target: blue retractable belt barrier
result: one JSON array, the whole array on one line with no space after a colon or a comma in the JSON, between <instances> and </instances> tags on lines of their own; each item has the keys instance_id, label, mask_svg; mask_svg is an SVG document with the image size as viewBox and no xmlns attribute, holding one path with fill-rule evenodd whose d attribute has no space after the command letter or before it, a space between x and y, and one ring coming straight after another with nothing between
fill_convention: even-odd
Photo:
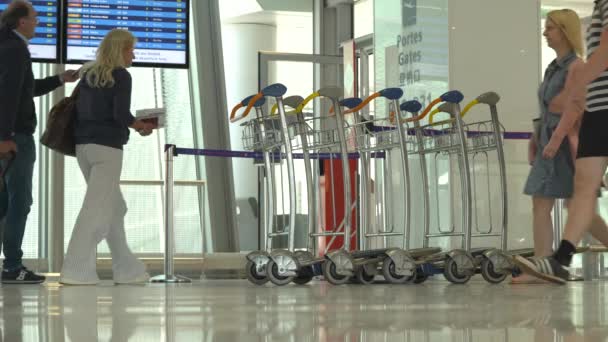
<instances>
[{"instance_id":1,"label":"blue retractable belt barrier","mask_svg":"<svg viewBox=\"0 0 608 342\"><path fill-rule=\"evenodd\" d=\"M263 159L263 152L226 150L218 149L204 149L182 148L175 148L175 156L182 155L187 155L230 158L236 158ZM503 132L503 138L507 140L527 140L531 138L532 132ZM337 152L333 153L309 153L310 159L325 160L340 158L341 153ZM490 131L467 131L468 137L483 135L493 133ZM424 130L425 136L445 134L439 130ZM379 131L394 130L394 127L374 126L373 131ZM385 158L386 152L375 152L370 154L372 158ZM270 154L273 159L284 158L284 153L275 152ZM360 159L360 154L356 152L347 154L349 159ZM292 153L294 159L304 159L304 153ZM413 129L407 133L411 135L416 134ZM166 147L172 145L166 145Z\"/></svg>"},{"instance_id":2,"label":"blue retractable belt barrier","mask_svg":"<svg viewBox=\"0 0 608 342\"><path fill-rule=\"evenodd\" d=\"M263 158L263 152L243 151L224 150L214 149L203 149L181 148L175 148L175 156L182 155L207 156L212 157L238 158L261 159ZM310 159L316 159L323 160L336 159L340 158L341 153L337 152L335 153L310 153L309 155ZM371 158L385 158L385 152L376 152L371 154ZM285 157L285 153L274 152L276 153L271 153L271 156L276 159ZM293 153L292 155L294 159L304 159L304 153ZM349 153L348 155L349 159L359 159L359 153Z\"/></svg>"}]
</instances>

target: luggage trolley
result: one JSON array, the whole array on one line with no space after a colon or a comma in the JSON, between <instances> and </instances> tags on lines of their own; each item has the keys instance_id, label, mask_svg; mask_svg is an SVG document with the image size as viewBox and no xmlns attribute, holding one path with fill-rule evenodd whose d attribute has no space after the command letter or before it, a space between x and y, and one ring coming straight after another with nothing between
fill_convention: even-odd
<instances>
[{"instance_id":1,"label":"luggage trolley","mask_svg":"<svg viewBox=\"0 0 608 342\"><path fill-rule=\"evenodd\" d=\"M468 137L469 151L472 155L473 197L475 213L474 221L476 232L474 236L500 236L501 249L490 248L477 258L481 273L485 280L491 283L500 283L510 274L517 270L516 266L512 261L512 257L516 255L527 257L532 257L534 253L533 248L529 248L513 250L508 250L508 202L506 178L506 165L503 147L503 134L504 128L498 120L497 104L501 98L494 92L488 92L479 96L464 107L462 113L463 117L470 109L479 104L484 104L488 106L490 111L490 120L473 123L465 124L465 128ZM482 158L482 164L485 159L486 180L489 188L490 180L490 172L488 158L488 152L496 151L500 182L501 218L501 232L493 233L492 205L489 199L487 209L490 214L489 225L486 231L479 226L480 209L476 187L478 177L476 163L477 158ZM590 249L586 247L577 247L575 253L582 253Z\"/></svg>"},{"instance_id":2,"label":"luggage trolley","mask_svg":"<svg viewBox=\"0 0 608 342\"><path fill-rule=\"evenodd\" d=\"M339 128L344 126L344 119L337 100L342 96L343 89L338 87L328 87L319 90L306 98L296 109L298 120L292 120L288 128L293 137L299 136L299 140L294 147L303 151L306 168L310 167L310 160L319 158L326 153L330 158L339 157L342 165L342 178L344 183L343 200L345 204L342 221L338 222L334 219L333 226L328 229L317 228L311 220L315 218L309 216L308 232L309 236L309 246L314 246L304 253L299 253L300 258L294 253L282 256L290 259L291 268L284 268L271 276L292 278L302 275L308 276L311 272L311 268L316 273L317 265L321 265L322 272L326 280L333 284L342 284L348 282L353 274L344 271L338 273L344 263L349 261L350 239L352 234L351 223L351 213L353 206L351 202L350 179L348 164L349 155L346 146L346 140L344 130ZM335 115L306 118L301 114L304 107L315 98L326 98L332 101L332 105L336 110ZM316 240L320 237L332 237L324 252L318 251L313 255L309 252L316 249ZM344 242L341 249L333 251L328 251L337 237L342 237ZM308 195L313 197L312 179L310 171L306 171L309 191ZM335 217L337 213L334 205L332 209ZM332 198L337 198L332 190ZM330 167L330 172L334 172Z\"/></svg>"},{"instance_id":3,"label":"luggage trolley","mask_svg":"<svg viewBox=\"0 0 608 342\"><path fill-rule=\"evenodd\" d=\"M348 134L354 136L352 149L360 154L361 189L360 204L361 221L359 238L361 251L352 252L351 256L357 282L365 284L372 283L379 269L387 282L398 284L414 281L417 264L415 258L439 252L439 248L409 249L411 204L410 177L406 143L408 139L407 130L400 124L395 124L392 118L368 119L359 114L359 110L376 98L383 97L390 101L393 108L398 108L398 101L404 93L400 88L387 88L370 96L364 101L354 98L341 101L341 105L351 108L345 113L354 113L354 123L345 127ZM398 153L400 161L401 187L400 189L404 196L404 215L402 222L393 222L393 207L395 203L391 195L393 190L392 173L393 152ZM381 161L381 170L383 177L382 196L375 203L371 203L371 181L370 162L373 159ZM367 215L370 211L370 205L381 205L380 211L375 211L375 223L378 228L374 230ZM401 248L388 246L388 237L401 237L403 242ZM371 249L371 239L382 238L382 248ZM396 231L395 227L403 227Z\"/></svg>"},{"instance_id":4,"label":"luggage trolley","mask_svg":"<svg viewBox=\"0 0 608 342\"><path fill-rule=\"evenodd\" d=\"M266 266L270 260L269 256L273 248L272 243L273 238L288 234L288 232L273 224L271 219L274 215L276 202L274 197L275 193L274 170L273 166L276 162L280 162L280 155L282 140L280 125L276 119L265 116L263 109L265 98L261 97L253 105L256 113L256 117L242 124L243 130L243 144L245 149L263 153L263 164L258 164L265 176L264 193L260 218L261 224L265 238L262 243L262 250L250 252L247 256L247 263L245 269L248 280L256 285L262 285L269 281L266 272ZM247 117L251 107L237 116L237 110L248 105L250 100L256 95L251 95L243 100L233 108L230 118L231 123L235 123ZM277 234L271 236L271 232Z\"/></svg>"},{"instance_id":5,"label":"luggage trolley","mask_svg":"<svg viewBox=\"0 0 608 342\"><path fill-rule=\"evenodd\" d=\"M289 276L280 272L270 272L269 275L272 282L278 285L286 285L291 279L295 284L303 285L312 280L314 276L322 274L322 263L326 260L323 256L327 251L321 253L317 249L316 238L326 236L334 237L345 234L339 231L341 227L334 223L334 227L328 231L322 232L318 229L316 212L318 211L316 199L315 182L313 174L312 160L331 159L336 158L340 154L331 152L340 144L335 129L337 125L334 117L326 117L316 118L312 116L307 116L304 112L304 108L310 101L321 96L338 96L342 92L342 88L325 88L313 93L306 98L296 95L287 97L283 100L284 105L295 109L291 111L286 111L288 128L293 153L300 152L303 160L307 193L308 214L306 250L295 250L292 256L297 266L294 271L296 276ZM271 108L271 115L275 115L278 109L278 103ZM334 217L336 216L336 210L334 205L333 209ZM335 203L335 195L332 191L333 198Z\"/></svg>"},{"instance_id":6,"label":"luggage trolley","mask_svg":"<svg viewBox=\"0 0 608 342\"><path fill-rule=\"evenodd\" d=\"M278 268L277 263L283 262L282 256L294 250L295 211L296 201L294 165L287 125L286 117L283 106L282 97L287 89L283 84L274 84L263 89L260 93L249 97L233 108L231 115L231 122L236 122L247 117L251 109L255 107L257 117L243 124L243 141L246 149L263 152L265 180L263 208L261 212L262 222L265 238L262 250L250 252L247 256L246 273L249 280L254 284L261 285L272 279L269 274L272 269ZM274 219L279 203L284 204L283 191L281 191L280 202L276 195L276 173L273 166L278 162L281 166L285 162L287 173L289 214L287 225ZM266 96L275 98L279 108L279 116L264 115L262 107ZM288 242L288 250L273 248L274 238L286 237ZM246 109L241 115L235 113L246 104ZM283 186L282 171L280 177L281 186Z\"/></svg>"},{"instance_id":7,"label":"luggage trolley","mask_svg":"<svg viewBox=\"0 0 608 342\"><path fill-rule=\"evenodd\" d=\"M432 275L443 273L447 280L453 283L460 284L466 283L475 273L476 267L476 262L473 256L477 251L471 250L470 230L471 226L471 182L469 173L468 148L465 137L464 125L461 118L459 105L464 96L459 91L450 91L430 103L423 112L410 118L402 120L406 123L413 123L418 148L412 152L420 154L423 185L424 223L424 230L423 247L428 247L431 239L441 237L461 237L461 248L439 253L423 258L417 271L416 283L422 282ZM427 157L432 155L436 159L441 155L446 155L451 159L455 155L460 173L461 201L463 212L461 218L461 231L455 231L454 225L444 230L438 220L438 233L432 234L430 230L430 185L427 167ZM443 122L421 126L420 121L425 118L434 107L441 102L439 109L451 115L451 119ZM421 107L416 101L408 101L401 105L399 109L414 113ZM455 186L450 181L451 210L450 208L451 217L454 218Z\"/></svg>"},{"instance_id":8,"label":"luggage trolley","mask_svg":"<svg viewBox=\"0 0 608 342\"><path fill-rule=\"evenodd\" d=\"M294 127L301 137L301 148L304 154L312 154L317 158L327 153L330 159L340 158L342 169L343 191L342 195L344 205L343 218L339 223L336 219L338 213L335 204L337 197L332 188L332 208L333 218L332 227L315 227L310 221L317 218L312 216L309 220L309 245L314 246L315 256L308 264L321 265L322 274L327 281L333 284L342 284L349 281L353 272L345 274L337 272L346 260L341 257L350 253L350 242L352 234L352 213L353 205L351 197L349 166L349 156L346 146L346 139L344 130L340 128L344 126L344 117L338 105L339 99L343 93L343 89L338 87L325 87L307 97L296 109L300 118ZM306 118L301 114L305 106L315 98L325 98L330 100L336 109L334 115ZM316 251L317 237L331 237L330 241L326 246L324 251ZM333 251L329 250L337 237L343 237L343 244L341 248ZM317 204L313 200L313 188L312 177L310 177L309 188L309 203L314 203L315 213ZM333 167L327 171L333 177ZM311 163L306 163L308 168Z\"/></svg>"},{"instance_id":9,"label":"luggage trolley","mask_svg":"<svg viewBox=\"0 0 608 342\"><path fill-rule=\"evenodd\" d=\"M472 209L474 213L469 239L477 237L500 237L500 248L476 248L473 253L476 263L476 272L481 274L486 281L497 284L503 281L510 274L517 269L511 258L516 255L527 257L532 257L535 251L531 248L508 250L508 199L506 177L506 165L503 146L503 136L504 128L498 118L497 104L501 98L496 92L487 92L479 96L464 107L461 113L461 119L475 106L482 103L489 107L490 119L463 124L471 166L469 170L471 178ZM498 167L500 208L500 231L495 231L494 225L492 195L490 188L492 183L491 178L490 158L488 154L496 151L496 159ZM481 190L478 190L484 186L483 182L487 188L487 200L479 199ZM481 222L484 210L488 213L487 228L482 227L486 222ZM578 247L576 253L587 251L586 247ZM430 122L434 115L440 112L439 108L431 113ZM485 170L485 175L479 175ZM474 234L472 230L473 225L475 229Z\"/></svg>"},{"instance_id":10,"label":"luggage trolley","mask_svg":"<svg viewBox=\"0 0 608 342\"><path fill-rule=\"evenodd\" d=\"M481 274L485 280L491 283L500 283L511 273L515 270L515 266L511 260L514 255L529 257L533 256L534 252L532 248L513 250L508 250L508 198L506 180L506 166L503 147L503 133L504 129L498 118L497 104L501 98L494 92L488 92L479 96L464 107L461 115L462 119L469 110L478 104L488 105L490 112L490 119L471 123L465 123L463 127L466 133L469 157L471 164L470 173L472 177L472 208L474 212L472 224L475 228L475 233L471 232L470 238L477 237L500 237L500 248L486 248L480 253L480 249L474 254L477 268L476 272ZM500 230L496 233L494 225L492 195L490 190L491 182L490 158L488 154L496 151L496 159L498 166L500 207L501 209ZM483 182L487 188L487 199L484 206L484 199L480 200L480 189L484 186ZM487 228L482 227L485 223L481 223L484 209L488 214ZM485 177L479 174L485 170ZM430 114L435 116L437 110Z\"/></svg>"},{"instance_id":11,"label":"luggage trolley","mask_svg":"<svg viewBox=\"0 0 608 342\"><path fill-rule=\"evenodd\" d=\"M268 264L267 271L270 281L277 285L285 285L292 281L297 284L304 284L310 281L316 274L325 273L323 269L326 260L327 248L332 245L333 239L340 236L344 238L343 250L348 251L351 232L351 205L345 205L344 218L341 222L335 222L331 229L321 231L316 224L316 209L314 185L311 160L324 158L328 154L329 158L340 157L342 163L344 184L350 184L348 169L348 155L342 143L344 139L337 128L343 125L340 111L334 116L306 118L302 112L307 103L318 97L330 99L335 104L342 93L342 88L334 87L322 88L303 100L298 96L290 96L276 106L286 125L284 131L284 138L291 152L301 150L304 161L308 196L309 211L307 249L303 251L297 251L293 249L277 251L270 256L271 260ZM323 253L316 251L316 241L317 237L332 237L332 241ZM345 203L350 203L350 187L345 186L343 195ZM295 111L289 113L282 109L283 104L296 107ZM289 118L287 114L295 114L295 119ZM334 217L337 212L334 206ZM337 148L340 153L335 153Z\"/></svg>"},{"instance_id":12,"label":"luggage trolley","mask_svg":"<svg viewBox=\"0 0 608 342\"><path fill-rule=\"evenodd\" d=\"M499 121L496 105L500 99L499 95L494 92L488 92L479 96L464 107L460 115L462 119L469 110L478 104L487 104L490 108L490 119L476 122L463 124L463 129L465 133L470 168L468 172L471 177L471 209L474 214L470 223L471 227L468 238L485 237L500 237L500 248L480 248L473 251L477 268L476 272L481 273L484 279L491 283L501 283L506 277L508 273L502 271L512 266L508 259L501 251L507 251L507 204L506 171L502 135L504 129ZM500 230L496 231L494 225L492 196L491 189L491 175L490 158L488 154L496 151L498 165L500 204L501 211ZM480 188L487 187L486 198L479 200L482 196ZM433 116L441 112L437 109L430 114L429 122L433 123ZM485 227L486 222L482 222L483 210L487 211L487 228ZM513 251L518 254L528 254L531 249ZM479 174L485 171L485 177Z\"/></svg>"}]
</instances>

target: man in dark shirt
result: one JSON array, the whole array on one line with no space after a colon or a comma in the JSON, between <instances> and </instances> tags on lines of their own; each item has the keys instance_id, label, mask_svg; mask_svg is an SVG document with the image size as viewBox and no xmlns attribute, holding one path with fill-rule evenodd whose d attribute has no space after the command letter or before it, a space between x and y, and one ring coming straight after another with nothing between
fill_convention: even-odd
<instances>
[{"instance_id":1,"label":"man in dark shirt","mask_svg":"<svg viewBox=\"0 0 608 342\"><path fill-rule=\"evenodd\" d=\"M2 246L5 258L3 265L2 283L41 283L46 279L26 269L22 263L23 252L21 248L26 223L32 202L32 179L36 154L33 134L36 128L37 122L33 97L46 94L61 86L65 82L74 82L78 75L73 71L67 71L59 75L36 81L33 76L31 57L27 46L29 39L33 39L38 21L36 11L28 1L14 0L0 16L0 153L16 152L16 156L4 178L5 186L0 195L0 218L4 219L3 226Z\"/></svg>"}]
</instances>

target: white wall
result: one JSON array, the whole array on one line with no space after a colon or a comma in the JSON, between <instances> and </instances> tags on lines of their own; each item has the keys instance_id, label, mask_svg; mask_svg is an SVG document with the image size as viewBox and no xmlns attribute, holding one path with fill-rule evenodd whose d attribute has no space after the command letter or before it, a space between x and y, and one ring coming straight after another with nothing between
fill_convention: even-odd
<instances>
[{"instance_id":1,"label":"white wall","mask_svg":"<svg viewBox=\"0 0 608 342\"><path fill-rule=\"evenodd\" d=\"M312 53L312 14L291 12L256 12L252 6L251 10L255 13L237 17L233 16L229 6L225 6L223 16L225 20L222 26L225 71L228 104L230 109L245 97L258 91L258 51L265 51L297 53ZM251 159L233 158L235 193L241 246L241 250L252 250L257 244L257 224L249 209L248 198L258 198L257 168ZM297 94L305 97L313 91L313 69L311 63L276 62L269 65L270 75L268 75L269 83L280 82L287 86L289 95ZM231 150L244 150L242 139L242 128L239 123L230 125ZM296 167L297 189L306 188L303 184L305 178L302 167ZM298 198L298 213L306 213L308 209L304 192ZM289 210L288 205L279 205L277 215ZM289 197L286 186L282 196ZM280 168L276 167L275 172L279 172Z\"/></svg>"},{"instance_id":2,"label":"white wall","mask_svg":"<svg viewBox=\"0 0 608 342\"><path fill-rule=\"evenodd\" d=\"M374 10L374 0L360 0L354 3L354 36L355 38L363 36L370 34L373 34L374 28L374 20L373 16Z\"/></svg>"},{"instance_id":3,"label":"white wall","mask_svg":"<svg viewBox=\"0 0 608 342\"><path fill-rule=\"evenodd\" d=\"M539 114L536 94L540 81L541 72L540 67L541 50L540 41L539 0L468 0L466 1L450 2L449 10L450 30L450 88L463 91L466 103L485 91L496 91L501 97L498 107L500 120L507 131L531 131L531 120ZM532 247L531 208L531 197L521 194L529 169L527 162L527 140L505 140L505 147L507 167L509 206L509 248ZM480 105L465 118L466 123L489 118L487 108ZM493 202L498 203L499 196L492 195ZM498 210L494 210L494 215L498 215ZM492 181L499 181L495 176Z\"/></svg>"},{"instance_id":4,"label":"white wall","mask_svg":"<svg viewBox=\"0 0 608 342\"><path fill-rule=\"evenodd\" d=\"M276 27L264 24L225 24L222 28L225 72L226 76L227 100L229 110L244 98L258 92L258 51L274 51L276 46ZM235 174L234 181L236 198L257 197L257 170L250 159L243 159L233 158ZM237 124L230 124L231 146L232 150L243 150L241 127Z\"/></svg>"},{"instance_id":5,"label":"white wall","mask_svg":"<svg viewBox=\"0 0 608 342\"><path fill-rule=\"evenodd\" d=\"M264 24L223 24L222 29L223 50L226 84L226 90L228 109L230 110L244 98L258 92L258 51L274 51L276 46L276 26ZM258 170L251 159L233 158L235 200L236 200L240 246L240 250L254 250L257 245L257 221L254 217L251 206L247 202L248 198L258 198ZM234 124L230 124L230 141L232 150L244 150L242 139L242 128L240 124L245 120ZM254 111L249 115L256 115Z\"/></svg>"}]
</instances>

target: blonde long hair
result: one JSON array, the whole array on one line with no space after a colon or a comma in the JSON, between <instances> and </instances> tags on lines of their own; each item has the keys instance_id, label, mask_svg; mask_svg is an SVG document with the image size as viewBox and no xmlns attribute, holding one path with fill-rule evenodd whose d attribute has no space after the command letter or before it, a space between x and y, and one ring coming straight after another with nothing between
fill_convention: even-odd
<instances>
[{"instance_id":1,"label":"blonde long hair","mask_svg":"<svg viewBox=\"0 0 608 342\"><path fill-rule=\"evenodd\" d=\"M112 75L113 70L120 67L126 67L124 59L124 51L129 48L135 46L136 38L129 31L121 29L113 29L105 36L98 48L96 54L96 60L86 64L81 68L80 75L82 78L86 74L86 81L92 87L99 88L112 87L115 81Z\"/></svg>"},{"instance_id":2,"label":"blonde long hair","mask_svg":"<svg viewBox=\"0 0 608 342\"><path fill-rule=\"evenodd\" d=\"M560 28L569 43L571 48L573 49L577 56L584 59L584 49L582 33L582 25L579 16L575 11L568 9L552 10L547 14L547 18Z\"/></svg>"}]
</instances>

